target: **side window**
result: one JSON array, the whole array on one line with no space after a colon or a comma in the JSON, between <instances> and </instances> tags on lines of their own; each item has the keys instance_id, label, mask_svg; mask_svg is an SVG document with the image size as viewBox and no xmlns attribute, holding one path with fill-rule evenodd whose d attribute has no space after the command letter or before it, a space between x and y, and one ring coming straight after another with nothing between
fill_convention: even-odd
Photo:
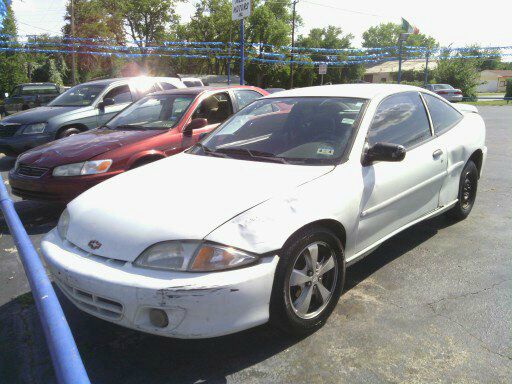
<instances>
[{"instance_id":1,"label":"side window","mask_svg":"<svg viewBox=\"0 0 512 384\"><path fill-rule=\"evenodd\" d=\"M442 133L446 131L462 119L462 114L449 105L445 102L431 95L427 94L422 94L425 100L431 117L434 129L434 133L437 135Z\"/></svg>"},{"instance_id":2,"label":"side window","mask_svg":"<svg viewBox=\"0 0 512 384\"><path fill-rule=\"evenodd\" d=\"M381 102L376 112L368 134L368 141L370 145L380 142L390 143L402 145L407 149L431 137L430 127L426 111L418 93L414 92L408 92L390 96Z\"/></svg>"},{"instance_id":3,"label":"side window","mask_svg":"<svg viewBox=\"0 0 512 384\"><path fill-rule=\"evenodd\" d=\"M11 97L17 97L21 96L21 86L18 86L14 88L12 92Z\"/></svg>"},{"instance_id":4,"label":"side window","mask_svg":"<svg viewBox=\"0 0 512 384\"><path fill-rule=\"evenodd\" d=\"M133 101L129 86L128 85L124 85L112 89L103 97L106 98L110 98L114 99L114 104L121 104L131 102Z\"/></svg>"},{"instance_id":5,"label":"side window","mask_svg":"<svg viewBox=\"0 0 512 384\"><path fill-rule=\"evenodd\" d=\"M177 88L173 85L165 82L160 82L159 84L163 90L170 90L175 89Z\"/></svg>"},{"instance_id":6,"label":"side window","mask_svg":"<svg viewBox=\"0 0 512 384\"><path fill-rule=\"evenodd\" d=\"M253 101L262 97L262 95L255 91L249 90L235 90L234 92L237 103L240 109L244 107Z\"/></svg>"},{"instance_id":7,"label":"side window","mask_svg":"<svg viewBox=\"0 0 512 384\"><path fill-rule=\"evenodd\" d=\"M233 114L233 109L230 98L228 94L223 92L215 94L204 99L194 113L192 118L205 118L208 120L208 124L218 124L224 121Z\"/></svg>"}]
</instances>

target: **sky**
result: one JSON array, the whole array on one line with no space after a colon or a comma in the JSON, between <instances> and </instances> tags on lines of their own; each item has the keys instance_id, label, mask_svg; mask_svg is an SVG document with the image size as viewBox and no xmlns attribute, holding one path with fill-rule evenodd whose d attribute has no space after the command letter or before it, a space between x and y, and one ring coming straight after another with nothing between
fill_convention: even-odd
<instances>
[{"instance_id":1,"label":"sky","mask_svg":"<svg viewBox=\"0 0 512 384\"><path fill-rule=\"evenodd\" d=\"M512 35L510 31L512 8L512 0L494 0L489 3L452 0L413 1L409 0L366 0L362 2L331 0L298 0L297 9L303 20L303 24L298 30L298 34L306 34L310 29L332 25L340 27L343 31L354 35L353 46L361 47L362 33L371 26L386 22L394 22L399 23L402 17L418 27L421 32L433 36L443 45L463 46L476 43L483 46L512 46ZM13 0L13 8L18 21L19 34L60 33L67 0ZM177 10L183 22L188 20L194 9L194 1L187 1L177 6Z\"/></svg>"}]
</instances>

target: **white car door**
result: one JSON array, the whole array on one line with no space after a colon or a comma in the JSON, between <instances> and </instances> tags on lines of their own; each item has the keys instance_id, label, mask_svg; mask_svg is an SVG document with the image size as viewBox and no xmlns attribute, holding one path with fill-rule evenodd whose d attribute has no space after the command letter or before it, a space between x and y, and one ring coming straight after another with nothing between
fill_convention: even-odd
<instances>
[{"instance_id":1,"label":"white car door","mask_svg":"<svg viewBox=\"0 0 512 384\"><path fill-rule=\"evenodd\" d=\"M467 119L463 119L463 115L448 102L435 96L425 93L422 94L425 101L431 117L433 129L438 141L446 148L447 158L447 175L440 193L440 206L448 205L454 202L457 198L459 189L460 175L470 153L467 153L466 145L471 131L470 123ZM465 141L460 139L465 137Z\"/></svg>"},{"instance_id":2,"label":"white car door","mask_svg":"<svg viewBox=\"0 0 512 384\"><path fill-rule=\"evenodd\" d=\"M379 142L403 145L407 151L405 158L400 162L375 162L362 168L364 189L361 203L356 252L360 252L372 247L382 239L437 208L440 190L446 174L446 154L444 149L433 135L425 106L418 92L405 92L389 96L383 100L377 110L367 135L367 142L369 146Z\"/></svg>"}]
</instances>

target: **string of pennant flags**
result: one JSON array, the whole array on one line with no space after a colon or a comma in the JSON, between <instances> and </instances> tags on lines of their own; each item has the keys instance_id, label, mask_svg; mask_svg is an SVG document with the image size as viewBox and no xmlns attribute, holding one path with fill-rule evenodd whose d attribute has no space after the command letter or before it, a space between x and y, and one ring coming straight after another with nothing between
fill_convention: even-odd
<instances>
[{"instance_id":1,"label":"string of pennant flags","mask_svg":"<svg viewBox=\"0 0 512 384\"><path fill-rule=\"evenodd\" d=\"M24 41L18 41L16 35L0 34L0 51L7 52L41 53L94 55L106 57L134 58L139 57L161 57L199 59L205 59L212 58L219 59L240 60L239 54L230 54L231 48L237 48L234 52L240 47L240 43L236 42L167 41L156 45L138 46L136 40L126 43L133 45L108 44L104 43L115 40L100 38L60 37L53 40L38 40L28 36ZM396 60L398 55L398 47L394 46L370 48L343 48L339 49L304 47L278 46L261 43L245 43L247 60L258 63L280 64L315 65L325 64L332 66L344 66L354 64L378 63L391 60ZM419 59L428 56L433 59L438 58L475 58L507 56L511 55L512 46L468 47L436 47L432 48L405 46L404 59ZM476 49L483 53L475 54Z\"/></svg>"}]
</instances>

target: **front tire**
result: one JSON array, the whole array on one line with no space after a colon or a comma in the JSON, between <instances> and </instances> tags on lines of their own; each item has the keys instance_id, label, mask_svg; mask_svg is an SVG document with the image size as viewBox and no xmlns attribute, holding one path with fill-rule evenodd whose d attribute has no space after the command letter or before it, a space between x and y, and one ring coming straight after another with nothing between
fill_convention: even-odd
<instances>
[{"instance_id":1,"label":"front tire","mask_svg":"<svg viewBox=\"0 0 512 384\"><path fill-rule=\"evenodd\" d=\"M313 332L322 327L336 305L343 289L345 274L345 263L343 247L338 237L330 230L321 226L316 226L302 230L291 238L284 246L276 270L270 305L270 322L286 332L298 335L303 335Z\"/></svg>"},{"instance_id":2,"label":"front tire","mask_svg":"<svg viewBox=\"0 0 512 384\"><path fill-rule=\"evenodd\" d=\"M77 128L71 127L66 129L65 129L58 133L60 134L57 135L57 139L59 139L67 137L81 133L81 131Z\"/></svg>"},{"instance_id":3,"label":"front tire","mask_svg":"<svg viewBox=\"0 0 512 384\"><path fill-rule=\"evenodd\" d=\"M455 221L460 221L466 219L470 213L473 207L476 198L478 182L478 170L475 164L471 159L466 164L461 173L459 184L458 200L455 206L446 213L448 217Z\"/></svg>"}]
</instances>

